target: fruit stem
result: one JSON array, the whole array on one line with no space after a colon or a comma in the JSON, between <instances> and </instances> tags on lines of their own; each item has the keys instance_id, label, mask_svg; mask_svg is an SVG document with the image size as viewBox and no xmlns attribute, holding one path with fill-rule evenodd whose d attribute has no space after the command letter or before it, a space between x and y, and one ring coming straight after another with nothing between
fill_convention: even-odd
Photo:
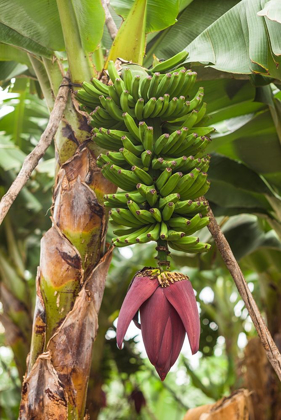
<instances>
[{"instance_id":1,"label":"fruit stem","mask_svg":"<svg viewBox=\"0 0 281 420\"><path fill-rule=\"evenodd\" d=\"M168 249L168 246L167 241L164 241L160 239L157 242L157 248L156 246L157 253L157 257L156 255L155 259L158 260L158 266L161 272L168 271L169 271L170 267L170 263L167 259L167 257L170 253Z\"/></svg>"}]
</instances>

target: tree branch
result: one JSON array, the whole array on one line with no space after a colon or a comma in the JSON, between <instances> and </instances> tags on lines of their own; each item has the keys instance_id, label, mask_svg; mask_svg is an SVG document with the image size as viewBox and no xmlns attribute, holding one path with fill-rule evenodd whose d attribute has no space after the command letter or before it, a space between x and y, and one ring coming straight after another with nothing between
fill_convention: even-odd
<instances>
[{"instance_id":1,"label":"tree branch","mask_svg":"<svg viewBox=\"0 0 281 420\"><path fill-rule=\"evenodd\" d=\"M109 6L110 2L109 0L102 0L102 4L105 12L105 16L106 18L105 23L106 25L112 40L114 40L117 34L118 30L116 25L113 19L109 10Z\"/></svg>"},{"instance_id":2,"label":"tree branch","mask_svg":"<svg viewBox=\"0 0 281 420\"><path fill-rule=\"evenodd\" d=\"M31 153L24 160L21 170L7 192L2 198L0 202L0 226L7 213L21 190L28 180L32 172L36 167L51 143L61 121L66 104L70 87L68 78L64 77L60 88L58 92L52 112L51 111L49 122L38 143Z\"/></svg>"},{"instance_id":3,"label":"tree branch","mask_svg":"<svg viewBox=\"0 0 281 420\"><path fill-rule=\"evenodd\" d=\"M246 281L229 245L217 222L211 209L210 208L208 214L210 221L208 228L213 237L219 251L232 277L243 300L260 338L268 359L281 382L281 355L261 315L254 299L249 289ZM204 197L200 201L207 201Z\"/></svg>"}]
</instances>

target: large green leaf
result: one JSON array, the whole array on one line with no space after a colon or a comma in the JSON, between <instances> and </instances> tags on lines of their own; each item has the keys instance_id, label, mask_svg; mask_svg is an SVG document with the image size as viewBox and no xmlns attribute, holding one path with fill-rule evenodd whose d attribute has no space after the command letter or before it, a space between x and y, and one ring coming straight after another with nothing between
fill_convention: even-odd
<instances>
[{"instance_id":1,"label":"large green leaf","mask_svg":"<svg viewBox=\"0 0 281 420\"><path fill-rule=\"evenodd\" d=\"M230 183L233 187L242 191L260 194L262 195L265 194L272 196L273 195L271 191L266 184L258 174L243 164L225 157L217 154L213 154L208 174L209 174L209 178L213 181L220 181L224 183Z\"/></svg>"},{"instance_id":2,"label":"large green leaf","mask_svg":"<svg viewBox=\"0 0 281 420\"><path fill-rule=\"evenodd\" d=\"M15 61L2 61L4 62L0 62L0 74L1 84L6 81L8 81L12 78L17 76L27 70L27 67Z\"/></svg>"},{"instance_id":3,"label":"large green leaf","mask_svg":"<svg viewBox=\"0 0 281 420\"><path fill-rule=\"evenodd\" d=\"M120 28L109 52L108 61L110 60L114 61L119 57L142 65L145 48L145 32L147 9L147 0L136 0L133 5L126 19Z\"/></svg>"},{"instance_id":4,"label":"large green leaf","mask_svg":"<svg viewBox=\"0 0 281 420\"><path fill-rule=\"evenodd\" d=\"M17 48L15 48L7 44L0 43L0 61L15 61L19 63L23 64L27 66L30 66L30 61L27 54L23 51ZM2 73L1 75L1 80L2 78Z\"/></svg>"},{"instance_id":5,"label":"large green leaf","mask_svg":"<svg viewBox=\"0 0 281 420\"><path fill-rule=\"evenodd\" d=\"M148 0L147 10L146 33L162 30L176 23L176 19L179 12L179 0L165 0L161 1L157 0ZM134 0L112 0L111 5L119 15L126 19L133 5Z\"/></svg>"},{"instance_id":6,"label":"large green leaf","mask_svg":"<svg viewBox=\"0 0 281 420\"><path fill-rule=\"evenodd\" d=\"M271 0L267 2L264 7L259 13L258 11L258 16L266 16L269 20L281 23L281 4L279 0Z\"/></svg>"},{"instance_id":7,"label":"large green leaf","mask_svg":"<svg viewBox=\"0 0 281 420\"><path fill-rule=\"evenodd\" d=\"M209 148L209 152L214 151L234 159L244 162L250 168L261 175L271 184L281 189L281 148L278 136L269 110L265 110L248 116L234 118L224 122L222 126L216 128L222 132L213 136L213 140Z\"/></svg>"},{"instance_id":8,"label":"large green leaf","mask_svg":"<svg viewBox=\"0 0 281 420\"><path fill-rule=\"evenodd\" d=\"M147 55L145 63L146 66L151 65L153 53L159 58L168 58L181 51L215 21L232 7L240 0L224 0L223 2L219 0L195 0L191 4L187 3L187 7L179 14L177 23L159 34L148 44L147 51Z\"/></svg>"},{"instance_id":9,"label":"large green leaf","mask_svg":"<svg viewBox=\"0 0 281 420\"><path fill-rule=\"evenodd\" d=\"M72 0L68 6L73 8L74 14L77 24L82 45L84 50L88 52L94 52L101 40L103 34L105 19L105 13L102 5L101 0L97 0L93 1L89 0L79 0L81 1Z\"/></svg>"},{"instance_id":10,"label":"large green leaf","mask_svg":"<svg viewBox=\"0 0 281 420\"><path fill-rule=\"evenodd\" d=\"M47 57L51 57L54 51L63 51L65 48L60 16L58 10L56 0L33 0L29 1L17 0L3 0L1 4L2 10L0 21L0 41L12 45L19 47L35 54ZM68 21L69 30L77 31L81 41L84 50L88 52L94 52L100 42L102 37L105 18L105 14L100 0L82 0L69 2L68 7L72 9L75 22Z\"/></svg>"},{"instance_id":11,"label":"large green leaf","mask_svg":"<svg viewBox=\"0 0 281 420\"><path fill-rule=\"evenodd\" d=\"M0 138L0 167L7 171L12 169L16 169L16 170L20 169L21 166L25 158L25 154L17 147L15 145L9 138L2 135Z\"/></svg>"},{"instance_id":12,"label":"large green leaf","mask_svg":"<svg viewBox=\"0 0 281 420\"><path fill-rule=\"evenodd\" d=\"M264 248L281 251L281 243L273 229L266 232L264 232L258 222L257 217L246 215L240 216L231 218L224 226L223 231L228 241L235 256L238 260L250 254L259 249Z\"/></svg>"},{"instance_id":13,"label":"large green leaf","mask_svg":"<svg viewBox=\"0 0 281 420\"><path fill-rule=\"evenodd\" d=\"M209 65L218 70L233 73L240 73L245 74L258 73L263 75L281 79L280 58L280 41L278 41L281 27L278 23L268 21L268 19L256 14L264 7L265 0L243 0L225 13L191 42L185 49L189 54L187 62L198 62ZM267 29L270 25L270 31Z\"/></svg>"},{"instance_id":14,"label":"large green leaf","mask_svg":"<svg viewBox=\"0 0 281 420\"><path fill-rule=\"evenodd\" d=\"M64 44L61 26L57 6L55 0L33 0L29 1L19 0L2 0L1 5L1 15L0 20L1 24L0 31L0 41L20 47L35 54L50 57L54 50L59 51L64 49Z\"/></svg>"}]
</instances>

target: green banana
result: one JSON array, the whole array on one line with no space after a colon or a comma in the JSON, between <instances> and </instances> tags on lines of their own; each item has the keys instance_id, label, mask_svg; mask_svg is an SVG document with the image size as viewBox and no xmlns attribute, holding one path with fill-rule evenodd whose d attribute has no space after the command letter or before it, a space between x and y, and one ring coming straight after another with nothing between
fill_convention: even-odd
<instances>
[{"instance_id":1,"label":"green banana","mask_svg":"<svg viewBox=\"0 0 281 420\"><path fill-rule=\"evenodd\" d=\"M111 139L110 137L100 133L94 133L93 137L93 141L99 146L105 149L110 150L117 151L122 147L122 143L117 142Z\"/></svg>"},{"instance_id":2,"label":"green banana","mask_svg":"<svg viewBox=\"0 0 281 420\"><path fill-rule=\"evenodd\" d=\"M151 97L148 102L144 105L143 112L143 118L145 119L149 118L154 111L156 106L156 101L158 100L154 97Z\"/></svg>"},{"instance_id":3,"label":"green banana","mask_svg":"<svg viewBox=\"0 0 281 420\"><path fill-rule=\"evenodd\" d=\"M137 219L146 224L156 223L155 222L155 220L149 211L144 209L140 209L135 212Z\"/></svg>"},{"instance_id":4,"label":"green banana","mask_svg":"<svg viewBox=\"0 0 281 420\"><path fill-rule=\"evenodd\" d=\"M207 104L204 102L201 107L197 114L197 118L196 123L197 124L203 119L206 113L207 109Z\"/></svg>"},{"instance_id":5,"label":"green banana","mask_svg":"<svg viewBox=\"0 0 281 420\"><path fill-rule=\"evenodd\" d=\"M186 80L186 73L187 73L186 69L181 69L179 72L179 79L177 87L174 90L172 94L177 97L182 96L185 98L186 97L182 95L182 92L185 80Z\"/></svg>"},{"instance_id":6,"label":"green banana","mask_svg":"<svg viewBox=\"0 0 281 420\"><path fill-rule=\"evenodd\" d=\"M120 151L124 158L131 166L135 166L142 167L142 160L133 153L129 151L129 150L125 148L121 148Z\"/></svg>"},{"instance_id":7,"label":"green banana","mask_svg":"<svg viewBox=\"0 0 281 420\"><path fill-rule=\"evenodd\" d=\"M172 82L172 75L169 73L165 75L164 76L160 82L157 88L156 94L155 96L159 98L159 97L164 95L165 93L169 91L169 88Z\"/></svg>"},{"instance_id":8,"label":"green banana","mask_svg":"<svg viewBox=\"0 0 281 420\"><path fill-rule=\"evenodd\" d=\"M148 170L150 166L152 159L153 155L151 151L149 150L145 150L141 155L141 159L143 167L146 170Z\"/></svg>"},{"instance_id":9,"label":"green banana","mask_svg":"<svg viewBox=\"0 0 281 420\"><path fill-rule=\"evenodd\" d=\"M129 68L125 68L122 75L123 77L125 87L128 92L131 88L132 80L133 78L131 70Z\"/></svg>"},{"instance_id":10,"label":"green banana","mask_svg":"<svg viewBox=\"0 0 281 420\"><path fill-rule=\"evenodd\" d=\"M159 155L163 149L164 147L167 143L170 136L166 133L164 133L157 139L154 145L154 150L157 155Z\"/></svg>"},{"instance_id":11,"label":"green banana","mask_svg":"<svg viewBox=\"0 0 281 420\"><path fill-rule=\"evenodd\" d=\"M183 134L181 130L176 130L178 131L175 131L170 135L168 140L164 146L162 150L162 152L164 155L169 154L169 150L176 144L179 142L182 135Z\"/></svg>"},{"instance_id":12,"label":"green banana","mask_svg":"<svg viewBox=\"0 0 281 420\"><path fill-rule=\"evenodd\" d=\"M108 95L108 86L103 83L99 80L95 78L93 78L92 77L91 82L96 89L99 93L99 95Z\"/></svg>"},{"instance_id":13,"label":"green banana","mask_svg":"<svg viewBox=\"0 0 281 420\"><path fill-rule=\"evenodd\" d=\"M172 73L172 77L171 88L169 90L170 97L171 96L177 97L176 96L174 93L178 88L178 87L180 80L180 76L179 72L174 72Z\"/></svg>"},{"instance_id":14,"label":"green banana","mask_svg":"<svg viewBox=\"0 0 281 420\"><path fill-rule=\"evenodd\" d=\"M162 220L162 216L160 210L157 208L153 208L149 209L149 210L153 217L157 222L161 222Z\"/></svg>"},{"instance_id":15,"label":"green banana","mask_svg":"<svg viewBox=\"0 0 281 420\"><path fill-rule=\"evenodd\" d=\"M148 97L150 97L151 98L156 96L158 86L161 79L160 77L160 73L159 72L155 72L153 75L150 85L148 93Z\"/></svg>"},{"instance_id":16,"label":"green banana","mask_svg":"<svg viewBox=\"0 0 281 420\"><path fill-rule=\"evenodd\" d=\"M169 70L174 68L183 62L186 58L188 54L186 51L182 51L169 59L159 63L155 66L153 67L151 71L154 73L157 72L165 72Z\"/></svg>"},{"instance_id":17,"label":"green banana","mask_svg":"<svg viewBox=\"0 0 281 420\"><path fill-rule=\"evenodd\" d=\"M162 224L160 226L160 223L157 223L153 229L148 233L147 232L147 236L150 240L157 241L159 239L160 231L160 227Z\"/></svg>"},{"instance_id":18,"label":"green banana","mask_svg":"<svg viewBox=\"0 0 281 420\"><path fill-rule=\"evenodd\" d=\"M123 112L127 112L130 116L134 118L135 116L135 111L129 107L129 93L127 90L123 90L121 95L120 98L120 105Z\"/></svg>"},{"instance_id":19,"label":"green banana","mask_svg":"<svg viewBox=\"0 0 281 420\"><path fill-rule=\"evenodd\" d=\"M117 166L118 165L111 165L109 169L110 172L115 176L116 176L125 183L127 184L127 188L126 189L130 191L130 190L134 190L136 187L137 182L138 184L138 179L135 174L128 170L126 170Z\"/></svg>"},{"instance_id":20,"label":"green banana","mask_svg":"<svg viewBox=\"0 0 281 420\"><path fill-rule=\"evenodd\" d=\"M125 164L127 163L123 156L121 152L107 152L106 155L108 157L112 164L115 164L119 166L129 166Z\"/></svg>"},{"instance_id":21,"label":"green banana","mask_svg":"<svg viewBox=\"0 0 281 420\"><path fill-rule=\"evenodd\" d=\"M126 193L122 192L123 193L119 192L119 193L110 194L106 194L104 197L106 201L107 200L115 203L117 205L114 207L118 207L122 205L120 204L127 204L128 199L126 197Z\"/></svg>"},{"instance_id":22,"label":"green banana","mask_svg":"<svg viewBox=\"0 0 281 420\"><path fill-rule=\"evenodd\" d=\"M155 107L153 112L150 117L151 118L155 118L159 116L162 111L164 103L164 99L163 97L159 97L156 101Z\"/></svg>"},{"instance_id":23,"label":"green banana","mask_svg":"<svg viewBox=\"0 0 281 420\"><path fill-rule=\"evenodd\" d=\"M123 81L119 76L117 79L116 77L114 84L115 90L117 93L120 99L122 93L125 89L125 86Z\"/></svg>"},{"instance_id":24,"label":"green banana","mask_svg":"<svg viewBox=\"0 0 281 420\"><path fill-rule=\"evenodd\" d=\"M177 186L177 191L181 196L182 197L182 194L188 192L188 191L192 186L196 180L200 172L201 172L200 169L196 168L195 168L188 174L184 175L180 181Z\"/></svg>"},{"instance_id":25,"label":"green banana","mask_svg":"<svg viewBox=\"0 0 281 420\"><path fill-rule=\"evenodd\" d=\"M162 222L161 225L160 233L160 237L162 240L166 240L168 236L168 227L166 223Z\"/></svg>"},{"instance_id":26,"label":"green banana","mask_svg":"<svg viewBox=\"0 0 281 420\"><path fill-rule=\"evenodd\" d=\"M83 82L83 84L82 85L85 91L90 97L96 98L98 99L101 94L103 94L100 90L95 88L95 86L93 86L93 84L87 82Z\"/></svg>"},{"instance_id":27,"label":"green banana","mask_svg":"<svg viewBox=\"0 0 281 420\"><path fill-rule=\"evenodd\" d=\"M166 120L170 118L171 119L177 107L178 98L177 97L173 97L169 102L167 109L166 109L164 113L162 109L162 111L160 114L162 120Z\"/></svg>"},{"instance_id":28,"label":"green banana","mask_svg":"<svg viewBox=\"0 0 281 420\"><path fill-rule=\"evenodd\" d=\"M119 176L117 180L116 177L116 176L110 169L111 164L109 163L105 164L102 169L102 174L110 181L115 183L118 187L124 190L134 190L135 188L134 186L127 182L127 180L124 180L120 177Z\"/></svg>"},{"instance_id":29,"label":"green banana","mask_svg":"<svg viewBox=\"0 0 281 420\"><path fill-rule=\"evenodd\" d=\"M163 197L168 195L173 192L176 188L183 175L181 172L177 172L172 175L160 190L160 195Z\"/></svg>"},{"instance_id":30,"label":"green banana","mask_svg":"<svg viewBox=\"0 0 281 420\"><path fill-rule=\"evenodd\" d=\"M126 136L121 137L121 139L122 143L124 149L125 148L135 155L138 156L142 153L144 149L142 145L137 145L137 146Z\"/></svg>"},{"instance_id":31,"label":"green banana","mask_svg":"<svg viewBox=\"0 0 281 420\"><path fill-rule=\"evenodd\" d=\"M201 188L201 189L196 192L196 197L194 198L204 196L206 194L210 187L210 183L211 182L207 181L206 182Z\"/></svg>"},{"instance_id":32,"label":"green banana","mask_svg":"<svg viewBox=\"0 0 281 420\"><path fill-rule=\"evenodd\" d=\"M166 112L169 106L170 102L170 95L168 94L164 94L164 100L162 108L158 115L158 117L162 117Z\"/></svg>"},{"instance_id":33,"label":"green banana","mask_svg":"<svg viewBox=\"0 0 281 420\"><path fill-rule=\"evenodd\" d=\"M111 97L112 98L115 103L115 104L119 106L120 104L120 99L118 94L116 90L114 85L110 85L109 87L108 85L109 97Z\"/></svg>"},{"instance_id":34,"label":"green banana","mask_svg":"<svg viewBox=\"0 0 281 420\"><path fill-rule=\"evenodd\" d=\"M139 97L139 93L140 81L141 80L140 75L136 75L133 79L132 81L131 88L130 92L133 97L136 103Z\"/></svg>"},{"instance_id":35,"label":"green banana","mask_svg":"<svg viewBox=\"0 0 281 420\"><path fill-rule=\"evenodd\" d=\"M114 83L116 78L119 78L119 75L116 69L115 65L113 61L109 61L107 66L107 70L110 78L113 82Z\"/></svg>"},{"instance_id":36,"label":"green banana","mask_svg":"<svg viewBox=\"0 0 281 420\"><path fill-rule=\"evenodd\" d=\"M172 174L172 169L170 168L166 168L160 175L157 179L156 182L156 186L158 189L159 190L162 188L171 176Z\"/></svg>"},{"instance_id":37,"label":"green banana","mask_svg":"<svg viewBox=\"0 0 281 420\"><path fill-rule=\"evenodd\" d=\"M209 244L205 243L198 242L193 245L188 245L180 244L179 246L178 242L171 242L173 241L169 242L169 246L173 249L180 251L183 251L189 253L200 253L205 252L209 250L211 246Z\"/></svg>"},{"instance_id":38,"label":"green banana","mask_svg":"<svg viewBox=\"0 0 281 420\"><path fill-rule=\"evenodd\" d=\"M134 120L126 111L122 116L124 120L124 122L130 134L138 141L140 140L139 135L139 131L137 126Z\"/></svg>"},{"instance_id":39,"label":"green banana","mask_svg":"<svg viewBox=\"0 0 281 420\"><path fill-rule=\"evenodd\" d=\"M132 200L139 204L145 203L146 199L145 196L141 195L136 189L136 191L132 191L128 193L125 193L125 196L127 200Z\"/></svg>"},{"instance_id":40,"label":"green banana","mask_svg":"<svg viewBox=\"0 0 281 420\"><path fill-rule=\"evenodd\" d=\"M207 202L194 201L190 200L185 200L187 201L181 201L175 204L175 213L182 215L188 216L199 212L204 215L207 214L208 210L208 206Z\"/></svg>"},{"instance_id":41,"label":"green banana","mask_svg":"<svg viewBox=\"0 0 281 420\"><path fill-rule=\"evenodd\" d=\"M121 228L113 230L113 232L116 236L121 237L126 235L130 235L132 233L136 232L136 229L134 228ZM113 241L117 240L115 239L117 238L113 238ZM144 227L147 228L147 226ZM144 228L139 228L142 229Z\"/></svg>"},{"instance_id":42,"label":"green banana","mask_svg":"<svg viewBox=\"0 0 281 420\"><path fill-rule=\"evenodd\" d=\"M153 149L153 127L149 126L146 126L146 128L144 131L144 135L142 139L141 139L145 150L149 150L152 151Z\"/></svg>"},{"instance_id":43,"label":"green banana","mask_svg":"<svg viewBox=\"0 0 281 420\"><path fill-rule=\"evenodd\" d=\"M176 193L173 193L164 198L160 198L159 201L159 209L161 209L169 202L177 203L180 199L180 194Z\"/></svg>"},{"instance_id":44,"label":"green banana","mask_svg":"<svg viewBox=\"0 0 281 420\"><path fill-rule=\"evenodd\" d=\"M200 191L201 189L205 184L207 180L207 173L201 172L200 172L196 180L193 184L186 192L182 194L182 199L185 199L185 195L190 199L194 199L200 197L197 195L197 191Z\"/></svg>"},{"instance_id":45,"label":"green banana","mask_svg":"<svg viewBox=\"0 0 281 420\"><path fill-rule=\"evenodd\" d=\"M136 103L135 108L135 115L138 120L142 120L143 116L144 104L144 100L143 98L139 98Z\"/></svg>"},{"instance_id":46,"label":"green banana","mask_svg":"<svg viewBox=\"0 0 281 420\"><path fill-rule=\"evenodd\" d=\"M180 232L172 230L168 230L168 235L167 240L169 241L173 241L177 242L178 240L186 235L184 232Z\"/></svg>"},{"instance_id":47,"label":"green banana","mask_svg":"<svg viewBox=\"0 0 281 420\"><path fill-rule=\"evenodd\" d=\"M195 72L188 72L186 76L186 80L182 88L182 94L183 96L187 96L190 92L190 91L194 85L196 81L197 75L197 73Z\"/></svg>"},{"instance_id":48,"label":"green banana","mask_svg":"<svg viewBox=\"0 0 281 420\"><path fill-rule=\"evenodd\" d=\"M172 202L168 202L170 203L167 203L162 211L162 217L164 222L168 221L172 216L174 212L175 206L176 205Z\"/></svg>"},{"instance_id":49,"label":"green banana","mask_svg":"<svg viewBox=\"0 0 281 420\"><path fill-rule=\"evenodd\" d=\"M162 166L164 162L164 159L162 158L156 158L158 159L153 159L152 161L152 165L151 165L153 170L161 169L164 166Z\"/></svg>"},{"instance_id":50,"label":"green banana","mask_svg":"<svg viewBox=\"0 0 281 420\"><path fill-rule=\"evenodd\" d=\"M110 216L114 222L120 225L131 227L138 227L143 225L143 223L141 222L132 215L129 211L130 210L123 209L117 208L119 209L112 209L109 213Z\"/></svg>"},{"instance_id":51,"label":"green banana","mask_svg":"<svg viewBox=\"0 0 281 420\"><path fill-rule=\"evenodd\" d=\"M153 227L153 225L147 225L143 227L135 230L133 232L119 236L113 240L115 242L113 242L115 246L119 247L123 244L129 245L137 243L137 240L136 240L140 235L147 234Z\"/></svg>"},{"instance_id":52,"label":"green banana","mask_svg":"<svg viewBox=\"0 0 281 420\"><path fill-rule=\"evenodd\" d=\"M147 99L148 95L148 93L150 85L152 78L153 77L149 76L143 79L142 79L140 87L140 96L145 100Z\"/></svg>"},{"instance_id":53,"label":"green banana","mask_svg":"<svg viewBox=\"0 0 281 420\"><path fill-rule=\"evenodd\" d=\"M136 166L132 166L131 170L132 170L133 174L134 172L138 178L140 183L143 183L147 185L151 185L153 183L153 179L150 174L147 173L147 172L140 168Z\"/></svg>"},{"instance_id":54,"label":"green banana","mask_svg":"<svg viewBox=\"0 0 281 420\"><path fill-rule=\"evenodd\" d=\"M140 210L140 208L138 204L131 200L128 200L127 202L127 206L128 208L135 217L136 213L136 212Z\"/></svg>"},{"instance_id":55,"label":"green banana","mask_svg":"<svg viewBox=\"0 0 281 420\"><path fill-rule=\"evenodd\" d=\"M156 190L154 189L150 189L147 194L146 197L148 203L151 207L155 206L156 203L158 199L158 195Z\"/></svg>"},{"instance_id":56,"label":"green banana","mask_svg":"<svg viewBox=\"0 0 281 420\"><path fill-rule=\"evenodd\" d=\"M177 238L176 242L178 247L181 248L181 251L184 247L187 251L187 249L194 249L194 247L196 247L199 242L199 238L198 237L182 235L183 232L177 232L181 234L181 236ZM176 234L174 234L174 237L176 237ZM175 242L174 240L173 242Z\"/></svg>"},{"instance_id":57,"label":"green banana","mask_svg":"<svg viewBox=\"0 0 281 420\"><path fill-rule=\"evenodd\" d=\"M152 207L154 206L158 199L158 195L156 189L155 190L154 186L147 186L143 184L139 183L136 187L139 193L144 197L145 197L149 205Z\"/></svg>"},{"instance_id":58,"label":"green banana","mask_svg":"<svg viewBox=\"0 0 281 420\"><path fill-rule=\"evenodd\" d=\"M136 238L136 242L139 243L146 243L151 241L150 237L146 236L149 235L145 232L146 233L141 234ZM155 225L150 225L150 227L149 232L150 232L154 229Z\"/></svg>"}]
</instances>

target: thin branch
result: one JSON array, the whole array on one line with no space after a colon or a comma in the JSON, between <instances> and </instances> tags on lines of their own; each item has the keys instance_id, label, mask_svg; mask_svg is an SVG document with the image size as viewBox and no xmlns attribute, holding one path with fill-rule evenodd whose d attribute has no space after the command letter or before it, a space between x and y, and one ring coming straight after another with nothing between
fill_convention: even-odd
<instances>
[{"instance_id":1,"label":"thin branch","mask_svg":"<svg viewBox=\"0 0 281 420\"><path fill-rule=\"evenodd\" d=\"M210 208L208 214L210 221L208 228L213 237L219 251L232 277L243 300L260 338L268 359L281 382L281 355L264 321L253 297L249 289L246 281L229 245L217 222L211 209ZM207 201L204 197L200 200Z\"/></svg>"},{"instance_id":2,"label":"thin branch","mask_svg":"<svg viewBox=\"0 0 281 420\"><path fill-rule=\"evenodd\" d=\"M36 167L46 151L48 147L49 147L61 121L66 104L70 87L68 78L64 77L60 88L58 92L52 112L51 111L49 122L38 143L31 153L26 157L19 173L6 194L2 198L0 202L0 226L14 201L30 177L31 173Z\"/></svg>"},{"instance_id":3,"label":"thin branch","mask_svg":"<svg viewBox=\"0 0 281 420\"><path fill-rule=\"evenodd\" d=\"M102 0L102 4L105 12L105 23L107 27L109 33L112 40L114 40L117 34L118 30L116 25L113 19L109 10L110 1L108 0Z\"/></svg>"}]
</instances>

